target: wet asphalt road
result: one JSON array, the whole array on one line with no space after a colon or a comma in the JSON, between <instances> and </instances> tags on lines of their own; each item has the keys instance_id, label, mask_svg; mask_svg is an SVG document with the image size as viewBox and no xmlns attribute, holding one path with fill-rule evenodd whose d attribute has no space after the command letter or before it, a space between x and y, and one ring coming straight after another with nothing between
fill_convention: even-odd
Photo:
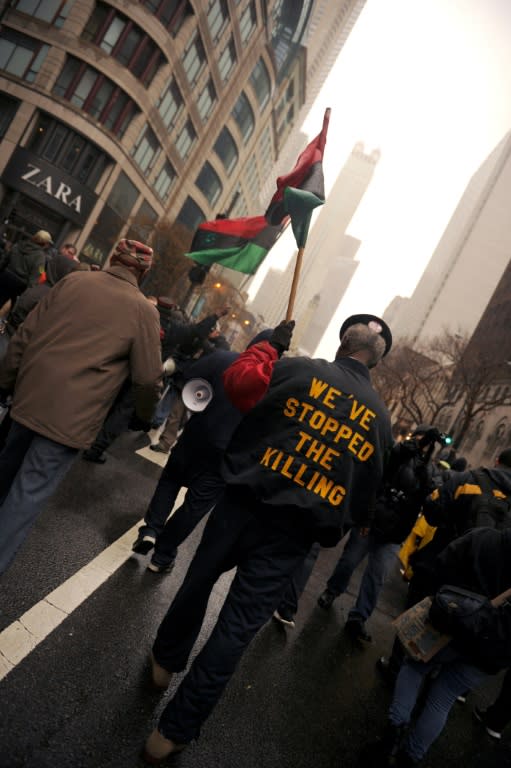
<instances>
[{"instance_id":1,"label":"wet asphalt road","mask_svg":"<svg viewBox=\"0 0 511 768\"><path fill-rule=\"evenodd\" d=\"M338 599L329 613L317 608L316 600L342 547L322 552L302 599L295 630L285 630L273 621L264 627L247 651L216 709L204 726L201 738L170 763L178 768L357 768L363 747L382 732L391 692L375 672L376 659L391 648L393 632L389 621L401 611L406 590L396 568L383 593L379 606L368 625L374 641L364 649L354 648L341 630L358 584L359 569L347 594ZM182 579L200 535L200 529L181 547L175 570L170 576L148 573L145 558L134 555L0 682L0 768L134 768L140 766L139 751L161 708L180 681L178 676L163 698L148 687L148 655L155 631ZM119 538L141 518L161 469L133 452L144 444L146 438L128 433L112 447L107 465L97 466L78 460L38 523L11 569L0 581L0 631ZM465 705L456 705L444 732L423 763L429 768L506 768L511 765L511 734L495 745L472 719L471 711L475 703L484 705L491 700L500 682L495 678L487 687L471 695ZM231 578L226 574L215 588L196 651L208 635Z\"/></svg>"}]
</instances>

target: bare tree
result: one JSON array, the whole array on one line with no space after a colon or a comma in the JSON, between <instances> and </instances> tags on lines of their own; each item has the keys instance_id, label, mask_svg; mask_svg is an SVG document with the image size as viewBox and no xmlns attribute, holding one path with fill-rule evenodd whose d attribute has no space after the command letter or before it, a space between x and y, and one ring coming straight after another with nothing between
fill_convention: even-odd
<instances>
[{"instance_id":1,"label":"bare tree","mask_svg":"<svg viewBox=\"0 0 511 768\"><path fill-rule=\"evenodd\" d=\"M507 386L500 386L507 373L502 350L502 359L486 353L484 349L467 349L468 339L460 335L446 333L413 350L406 340L394 346L392 352L382 361L373 374L373 382L398 422L412 426L420 423L445 424L446 428L453 411L457 413L455 424L451 426L455 447L460 445L474 420L498 407L511 405L511 389Z\"/></svg>"},{"instance_id":2,"label":"bare tree","mask_svg":"<svg viewBox=\"0 0 511 768\"><path fill-rule=\"evenodd\" d=\"M460 406L453 431L455 447L460 445L475 420L489 413L498 407L511 406L511 388L505 384L510 380L506 364L504 348L495 355L494 351L472 345L467 349L468 339L458 334L452 335L447 333L434 340L431 344L432 352L444 360L447 368L451 370L450 383L447 389L450 397L455 399Z\"/></svg>"}]
</instances>

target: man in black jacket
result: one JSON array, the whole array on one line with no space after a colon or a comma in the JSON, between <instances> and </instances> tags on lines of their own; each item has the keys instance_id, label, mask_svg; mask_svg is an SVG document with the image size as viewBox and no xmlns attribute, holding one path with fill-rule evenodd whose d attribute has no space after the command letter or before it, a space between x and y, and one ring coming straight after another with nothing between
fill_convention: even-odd
<instances>
[{"instance_id":1,"label":"man in black jacket","mask_svg":"<svg viewBox=\"0 0 511 768\"><path fill-rule=\"evenodd\" d=\"M334 362L303 357L278 359L289 347L294 322L285 322L276 327L269 341L254 345L239 357L224 374L224 386L233 404L245 413L224 455L223 475L227 490L211 514L196 553L180 589L161 624L153 648L153 681L162 687L168 686L172 673L184 670L202 625L210 593L222 572L238 567L214 630L159 720L159 725L146 742L146 755L153 760L163 759L199 736L201 726L220 697L246 647L260 628L271 618L289 578L316 540L326 546L335 546L341 538L344 520L351 506L368 507L382 479L385 456L393 444L387 410L370 384L369 371L391 347L391 333L383 321L369 314L350 317L341 328L341 343Z\"/></svg>"},{"instance_id":2,"label":"man in black jacket","mask_svg":"<svg viewBox=\"0 0 511 768\"><path fill-rule=\"evenodd\" d=\"M238 358L239 354L229 350L219 350L202 356L188 366L184 376L184 382L202 378L212 387L213 397L203 410L191 414L162 472L132 550L139 554L146 554L154 547L154 553L148 566L149 570L156 573L171 571L177 554L177 548L188 536L200 521L216 504L225 486L221 471L223 454L243 415L229 400L224 390L222 377L227 368ZM183 504L169 517L181 487L188 488ZM249 346L271 337L272 330L264 330L250 342Z\"/></svg>"}]
</instances>

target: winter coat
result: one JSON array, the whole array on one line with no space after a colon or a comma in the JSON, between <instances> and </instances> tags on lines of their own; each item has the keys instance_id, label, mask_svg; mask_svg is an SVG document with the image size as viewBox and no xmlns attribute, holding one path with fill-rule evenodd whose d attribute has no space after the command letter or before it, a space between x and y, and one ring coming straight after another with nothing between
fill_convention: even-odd
<instances>
[{"instance_id":1,"label":"winter coat","mask_svg":"<svg viewBox=\"0 0 511 768\"><path fill-rule=\"evenodd\" d=\"M0 388L13 392L12 419L52 440L74 448L87 448L92 444L123 382L129 377L132 381L137 415L145 421L149 421L161 390L162 367L158 313L140 291L135 277L128 269L119 265L100 272L76 272L62 279L38 304L11 339L7 353L0 365Z\"/></svg>"},{"instance_id":2,"label":"winter coat","mask_svg":"<svg viewBox=\"0 0 511 768\"><path fill-rule=\"evenodd\" d=\"M277 351L267 341L247 349L224 374L224 386L234 405L247 412L234 434L224 457L224 477L229 485L248 487L269 515L285 508L296 522L296 526L309 531L310 539L326 546L335 546L342 536L345 519L361 511L363 515L372 505L382 479L385 456L392 446L389 413L371 386L368 368L356 359L345 358L330 362L302 357L277 360Z\"/></svg>"},{"instance_id":3,"label":"winter coat","mask_svg":"<svg viewBox=\"0 0 511 768\"><path fill-rule=\"evenodd\" d=\"M454 585L485 596L491 600L511 587L511 528L500 531L489 528L476 528L449 544L436 559L432 594L443 585ZM458 647L463 656L487 672L493 674L511 664L511 604L509 600L499 607L488 605L482 609L479 619L474 625L472 632L463 627L459 634L454 633L453 644Z\"/></svg>"},{"instance_id":4,"label":"winter coat","mask_svg":"<svg viewBox=\"0 0 511 768\"><path fill-rule=\"evenodd\" d=\"M8 269L23 281L29 287L36 284L44 270L46 259L46 250L39 244L31 240L25 240L15 244L10 251Z\"/></svg>"}]
</instances>

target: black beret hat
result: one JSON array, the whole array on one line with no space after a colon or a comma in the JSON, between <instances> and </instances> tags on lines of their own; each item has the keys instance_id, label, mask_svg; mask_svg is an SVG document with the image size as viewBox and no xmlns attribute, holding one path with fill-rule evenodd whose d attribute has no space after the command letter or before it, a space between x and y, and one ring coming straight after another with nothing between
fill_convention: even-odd
<instances>
[{"instance_id":1,"label":"black beret hat","mask_svg":"<svg viewBox=\"0 0 511 768\"><path fill-rule=\"evenodd\" d=\"M348 328L356 324L363 324L368 326L383 337L385 344L385 349L384 356L389 352L392 346L392 335L389 327L382 319L376 316L368 314L357 314L349 317L344 321L340 329L339 336L340 340L348 329Z\"/></svg>"}]
</instances>

